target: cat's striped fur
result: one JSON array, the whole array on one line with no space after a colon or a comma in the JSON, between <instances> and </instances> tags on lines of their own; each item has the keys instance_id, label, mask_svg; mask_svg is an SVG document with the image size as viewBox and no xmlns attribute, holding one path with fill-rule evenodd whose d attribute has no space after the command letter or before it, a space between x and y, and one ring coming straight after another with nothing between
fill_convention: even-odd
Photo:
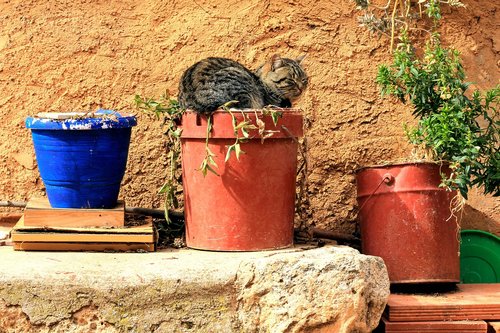
<instances>
[{"instance_id":1,"label":"cat's striped fur","mask_svg":"<svg viewBox=\"0 0 500 333\"><path fill-rule=\"evenodd\" d=\"M298 98L308 84L308 77L300 65L303 57L294 60L280 57L276 55L254 72L249 70L239 63L231 59L211 57L198 62L186 70L181 79L179 86L179 101L181 108L193 110L202 113L211 113L229 101L239 101L231 107L242 109L249 108L258 109L270 105L281 107L291 107L291 102Z\"/></svg>"}]
</instances>

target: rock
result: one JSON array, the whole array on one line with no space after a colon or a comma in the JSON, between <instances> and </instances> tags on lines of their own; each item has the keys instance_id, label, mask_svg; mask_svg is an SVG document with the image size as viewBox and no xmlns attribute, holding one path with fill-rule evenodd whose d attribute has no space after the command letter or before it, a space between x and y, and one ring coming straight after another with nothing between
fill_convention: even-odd
<instances>
[{"instance_id":1,"label":"rock","mask_svg":"<svg viewBox=\"0 0 500 333\"><path fill-rule=\"evenodd\" d=\"M246 262L241 266L236 279L236 289L240 291L238 297L238 317L244 332L350 332L371 332L377 326L389 295L389 282L384 263L380 258L361 255L356 250L346 247L326 247L321 249L292 253L285 256L274 256Z\"/></svg>"},{"instance_id":2,"label":"rock","mask_svg":"<svg viewBox=\"0 0 500 333\"><path fill-rule=\"evenodd\" d=\"M389 282L386 269L381 259L363 255L348 247L326 246L322 248L294 248L276 251L236 253L197 251L185 249L152 253L110 253L30 252L14 251L6 246L0 248L0 332L59 332L76 333L93 331L106 332L183 332L251 333L258 332L322 332L357 333L370 332L377 326L389 294Z\"/></svg>"}]
</instances>

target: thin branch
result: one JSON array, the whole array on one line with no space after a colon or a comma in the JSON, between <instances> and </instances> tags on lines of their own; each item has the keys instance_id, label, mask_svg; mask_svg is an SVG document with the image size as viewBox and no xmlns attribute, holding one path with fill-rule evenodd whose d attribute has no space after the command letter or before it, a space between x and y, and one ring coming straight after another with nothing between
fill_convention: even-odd
<instances>
[{"instance_id":1,"label":"thin branch","mask_svg":"<svg viewBox=\"0 0 500 333\"><path fill-rule=\"evenodd\" d=\"M126 213L138 215L142 215L160 218L164 218L164 210L147 208L141 207L126 207L125 210ZM6 200L8 201L0 201L0 207L8 207L25 208L28 202L18 201L12 201ZM170 216L177 220L184 219L184 213L176 211L169 211L169 216Z\"/></svg>"},{"instance_id":2,"label":"thin branch","mask_svg":"<svg viewBox=\"0 0 500 333\"><path fill-rule=\"evenodd\" d=\"M370 5L373 7L381 10L385 10L384 11L388 9L390 5L392 0L389 0L385 6L381 7L374 5Z\"/></svg>"},{"instance_id":3,"label":"thin branch","mask_svg":"<svg viewBox=\"0 0 500 333\"><path fill-rule=\"evenodd\" d=\"M401 0L395 0L395 1L391 17L391 36L390 51L393 52L394 41L395 27L395 19L397 8L398 2Z\"/></svg>"},{"instance_id":4,"label":"thin branch","mask_svg":"<svg viewBox=\"0 0 500 333\"><path fill-rule=\"evenodd\" d=\"M26 202L18 201L0 201L0 207L12 207L23 208L26 206Z\"/></svg>"}]
</instances>

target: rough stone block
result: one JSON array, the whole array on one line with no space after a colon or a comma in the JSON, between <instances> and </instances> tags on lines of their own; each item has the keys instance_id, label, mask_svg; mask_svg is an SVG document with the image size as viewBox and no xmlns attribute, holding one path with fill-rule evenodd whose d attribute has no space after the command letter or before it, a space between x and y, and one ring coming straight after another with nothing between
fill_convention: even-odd
<instances>
[{"instance_id":1,"label":"rough stone block","mask_svg":"<svg viewBox=\"0 0 500 333\"><path fill-rule=\"evenodd\" d=\"M389 282L385 266L380 258L362 255L356 250L346 247L327 246L322 248L294 249L276 251L245 253L221 253L190 250L168 251L153 253L82 253L16 252L7 247L0 247L0 332L221 332L346 332L371 332L377 325L389 295Z\"/></svg>"}]
</instances>

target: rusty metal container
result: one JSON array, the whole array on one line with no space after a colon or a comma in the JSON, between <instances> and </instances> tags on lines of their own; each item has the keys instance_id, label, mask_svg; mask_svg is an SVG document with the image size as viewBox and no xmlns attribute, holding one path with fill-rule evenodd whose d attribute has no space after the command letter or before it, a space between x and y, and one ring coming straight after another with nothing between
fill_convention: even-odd
<instances>
[{"instance_id":1,"label":"rusty metal container","mask_svg":"<svg viewBox=\"0 0 500 333\"><path fill-rule=\"evenodd\" d=\"M439 187L441 180L440 172L449 173L449 168L433 163L411 163L363 168L357 172L357 195L360 211L358 216L361 232L363 253L382 257L387 266L390 280L392 284L417 283L458 283L460 278L459 245L459 228L457 217L451 211L451 200L457 194Z\"/></svg>"}]
</instances>

